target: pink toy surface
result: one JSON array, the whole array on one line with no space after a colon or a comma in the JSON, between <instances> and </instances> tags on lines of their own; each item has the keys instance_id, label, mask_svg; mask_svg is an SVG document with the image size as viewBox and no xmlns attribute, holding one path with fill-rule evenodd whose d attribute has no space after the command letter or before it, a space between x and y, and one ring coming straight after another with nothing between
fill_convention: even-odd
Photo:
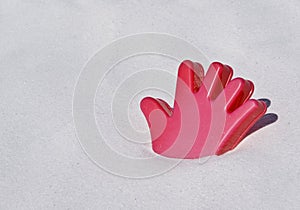
<instances>
[{"instance_id":1,"label":"pink toy surface","mask_svg":"<svg viewBox=\"0 0 300 210\"><path fill-rule=\"evenodd\" d=\"M254 85L251 81L240 78L232 79L233 71L230 66L215 62L211 64L205 76L204 75L204 70L201 64L186 60L179 65L174 105L172 109L164 100L147 97L140 102L141 109L145 116L150 130L152 141L152 147L155 153L159 154L166 157L188 159L193 159L211 155L221 155L235 148L242 140L245 136L248 130L263 116L266 111L266 103L254 99L250 99L254 89Z\"/></svg>"}]
</instances>

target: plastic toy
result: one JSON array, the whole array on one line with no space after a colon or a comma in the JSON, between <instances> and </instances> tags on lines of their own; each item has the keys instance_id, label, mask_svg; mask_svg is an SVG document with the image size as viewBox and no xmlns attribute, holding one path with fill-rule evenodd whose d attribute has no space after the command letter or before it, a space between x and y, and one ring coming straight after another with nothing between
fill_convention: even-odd
<instances>
[{"instance_id":1,"label":"plastic toy","mask_svg":"<svg viewBox=\"0 0 300 210\"><path fill-rule=\"evenodd\" d=\"M205 76L203 68L201 64L187 60L182 62L179 67L177 81L174 105L172 109L164 100L148 97L144 98L140 104L141 109L145 116L150 130L152 141L152 147L155 153L159 154L166 157L175 158L193 159L211 155L221 155L235 148L245 136L248 130L263 116L266 111L266 103L250 98L255 87L251 81L240 78L232 79L233 71L231 67L215 62L211 64Z\"/></svg>"}]
</instances>

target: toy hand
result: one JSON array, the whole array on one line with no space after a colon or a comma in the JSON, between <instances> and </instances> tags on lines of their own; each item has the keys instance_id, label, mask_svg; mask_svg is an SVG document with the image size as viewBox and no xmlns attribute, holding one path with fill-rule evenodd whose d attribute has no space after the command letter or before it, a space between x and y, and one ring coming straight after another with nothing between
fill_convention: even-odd
<instances>
[{"instance_id":1,"label":"toy hand","mask_svg":"<svg viewBox=\"0 0 300 210\"><path fill-rule=\"evenodd\" d=\"M152 147L155 152L166 157L192 159L216 154L220 155L235 148L240 142L254 123L262 117L266 111L266 105L261 101L250 99L254 89L254 85L251 81L238 78L231 80L233 71L229 66L216 62L211 64L205 77L203 68L201 64L188 61L183 61L179 67L175 97L174 108L171 108L164 100L147 97L142 100L140 106L147 120L151 135L152 141Z\"/></svg>"}]
</instances>

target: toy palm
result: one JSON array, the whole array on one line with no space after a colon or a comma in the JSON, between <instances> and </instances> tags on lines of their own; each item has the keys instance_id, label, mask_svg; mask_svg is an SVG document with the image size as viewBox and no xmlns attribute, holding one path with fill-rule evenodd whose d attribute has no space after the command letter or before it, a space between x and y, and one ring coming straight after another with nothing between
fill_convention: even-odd
<instances>
[{"instance_id":1,"label":"toy palm","mask_svg":"<svg viewBox=\"0 0 300 210\"><path fill-rule=\"evenodd\" d=\"M248 130L263 116L266 111L266 107L265 103L254 99L250 99L254 89L254 85L251 81L240 78L232 79L233 71L229 66L216 62L211 64L205 76L203 68L200 64L189 61L183 61L179 67L174 104L172 109L164 100L147 97L142 100L140 105L149 125L152 141L152 147L155 152L163 156L174 158L182 158L189 159L198 158L210 155L220 155L235 148L245 136Z\"/></svg>"}]
</instances>

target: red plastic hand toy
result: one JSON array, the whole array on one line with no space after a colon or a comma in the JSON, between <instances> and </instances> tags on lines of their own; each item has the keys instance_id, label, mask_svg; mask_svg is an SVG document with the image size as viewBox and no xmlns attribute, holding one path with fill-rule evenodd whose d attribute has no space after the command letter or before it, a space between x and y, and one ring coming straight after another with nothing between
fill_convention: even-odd
<instances>
[{"instance_id":1,"label":"red plastic hand toy","mask_svg":"<svg viewBox=\"0 0 300 210\"><path fill-rule=\"evenodd\" d=\"M254 89L254 85L251 81L238 78L231 80L233 72L229 66L216 62L211 64L205 77L203 68L201 64L188 61L183 61L179 67L175 97L174 108L171 108L164 100L147 97L142 100L140 106L147 120L151 135L152 141L152 147L155 152L166 157L192 159L216 154L220 155L235 148L239 144L246 134L249 129L263 116L266 111L266 105L261 101L250 99Z\"/></svg>"}]
</instances>

